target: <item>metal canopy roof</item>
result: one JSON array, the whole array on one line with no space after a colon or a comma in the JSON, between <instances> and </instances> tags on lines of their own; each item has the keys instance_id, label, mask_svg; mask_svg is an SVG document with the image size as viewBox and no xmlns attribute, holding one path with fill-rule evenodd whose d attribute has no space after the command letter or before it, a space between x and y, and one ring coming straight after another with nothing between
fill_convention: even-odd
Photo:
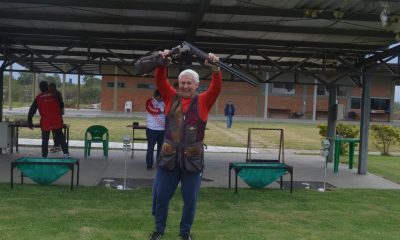
<instances>
[{"instance_id":1,"label":"metal canopy roof","mask_svg":"<svg viewBox=\"0 0 400 240\"><path fill-rule=\"evenodd\" d=\"M368 74L390 75L398 79L398 68L390 66L386 62L398 55L398 47L388 48L396 42L396 36L400 29L400 1L348 0L170 0L166 1L100 0L0 0L0 60L5 60L3 68L11 63L16 62L35 72L75 73L86 74L103 74L101 66L106 65L118 66L120 75L135 75L135 72L129 69L140 56L156 51L173 47L184 41L188 41L205 51L219 54L225 62L248 73L261 82L273 82L277 78L265 79L262 73L268 71L274 76L278 74L303 74L314 77L322 84L339 84L342 79L353 84L360 83L355 79L362 69L370 68ZM384 27L381 18L384 11L388 22Z\"/></svg>"}]
</instances>

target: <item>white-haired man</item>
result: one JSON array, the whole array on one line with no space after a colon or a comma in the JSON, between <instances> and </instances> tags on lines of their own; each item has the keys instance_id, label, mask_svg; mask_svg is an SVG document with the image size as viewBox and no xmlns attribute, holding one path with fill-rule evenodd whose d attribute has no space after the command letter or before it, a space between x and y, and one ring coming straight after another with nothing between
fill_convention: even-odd
<instances>
[{"instance_id":1,"label":"white-haired man","mask_svg":"<svg viewBox=\"0 0 400 240\"><path fill-rule=\"evenodd\" d=\"M166 122L164 143L162 147L160 157L157 161L157 172L154 183L153 192L153 204L152 213L155 219L155 230L149 237L150 240L156 240L161 239L164 234L168 213L169 202L173 195L180 181L181 189L184 204L180 226L180 234L183 240L191 240L190 230L194 219L198 193L200 188L202 171L204 167L204 154L203 144L204 134L209 112L221 91L222 81L222 77L220 69L216 66L212 64L212 79L207 91L197 95L196 90L199 85L199 76L195 71L188 69L181 72L178 78L179 85L178 89L173 88L167 81L166 65L156 68L155 75L157 87L165 103L165 108ZM209 52L208 58L211 63L219 61L219 57ZM168 49L160 53L164 58L168 53Z\"/></svg>"}]
</instances>

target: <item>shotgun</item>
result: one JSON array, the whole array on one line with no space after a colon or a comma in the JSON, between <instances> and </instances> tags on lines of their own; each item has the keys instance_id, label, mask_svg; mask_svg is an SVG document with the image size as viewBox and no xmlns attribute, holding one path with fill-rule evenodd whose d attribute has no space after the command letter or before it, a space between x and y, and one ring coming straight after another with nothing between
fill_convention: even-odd
<instances>
[{"instance_id":1,"label":"shotgun","mask_svg":"<svg viewBox=\"0 0 400 240\"><path fill-rule=\"evenodd\" d=\"M142 75L152 71L158 66L165 65L168 61L167 57L175 57L179 56L182 52L189 52L194 55L203 60L208 60L208 54L189 43L185 41L183 43L171 49L166 57L167 58L162 58L159 53L144 57L140 59L136 62L135 67L137 74ZM220 59L220 61L214 63L210 62L212 64L214 64L224 70L234 75L243 80L256 87L258 83L254 80L248 76L244 74L224 63Z\"/></svg>"}]
</instances>

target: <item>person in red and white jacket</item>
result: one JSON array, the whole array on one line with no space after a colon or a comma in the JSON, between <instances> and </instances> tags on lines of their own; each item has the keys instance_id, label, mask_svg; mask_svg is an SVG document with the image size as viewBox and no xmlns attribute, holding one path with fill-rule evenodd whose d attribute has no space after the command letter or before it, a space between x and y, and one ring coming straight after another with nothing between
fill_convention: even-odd
<instances>
[{"instance_id":1,"label":"person in red and white jacket","mask_svg":"<svg viewBox=\"0 0 400 240\"><path fill-rule=\"evenodd\" d=\"M160 94L158 90L154 90L153 97L146 101L147 119L146 118L147 125L146 134L148 143L147 144L147 150L146 159L147 169L153 169L154 149L156 142L157 144L157 160L160 153L161 147L163 144L165 128L165 117L164 112L165 106Z\"/></svg>"}]
</instances>

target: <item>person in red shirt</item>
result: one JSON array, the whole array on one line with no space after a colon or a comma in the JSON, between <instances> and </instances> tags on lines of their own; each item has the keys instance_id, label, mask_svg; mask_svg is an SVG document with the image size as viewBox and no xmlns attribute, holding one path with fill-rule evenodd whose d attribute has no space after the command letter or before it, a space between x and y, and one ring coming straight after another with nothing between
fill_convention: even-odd
<instances>
[{"instance_id":1,"label":"person in red shirt","mask_svg":"<svg viewBox=\"0 0 400 240\"><path fill-rule=\"evenodd\" d=\"M39 95L37 95L31 106L29 110L28 117L28 122L29 128L33 129L32 119L38 110L41 117L40 120L40 125L42 132L42 157L47 158L48 152L48 144L50 132L51 130L57 140L61 145L62 150L64 154L64 158L69 158L68 146L67 146L64 135L62 131L63 125L63 121L61 113L61 104L55 96L54 94L48 91L48 83L45 81L41 81L39 85L41 92Z\"/></svg>"},{"instance_id":2,"label":"person in red shirt","mask_svg":"<svg viewBox=\"0 0 400 240\"><path fill-rule=\"evenodd\" d=\"M222 75L220 69L216 65L212 65L212 79L207 91L197 95L196 91L199 85L199 76L195 71L188 69L181 72L178 78L179 87L176 89L168 83L166 65L158 67L155 71L155 76L157 87L165 104L165 113L166 119L164 143L162 147L160 156L157 160L157 173L154 181L153 192L153 204L152 213L155 219L155 229L148 239L153 240L161 239L164 234L168 213L169 202L173 195L180 181L182 190L181 189L184 204L180 227L180 234L183 240L191 240L190 232L194 219L198 193L200 188L202 172L204 167L204 134L209 112L215 102L221 91L222 81ZM219 61L219 57L209 52L208 61L212 64ZM163 58L168 54L168 49L160 53Z\"/></svg>"}]
</instances>

